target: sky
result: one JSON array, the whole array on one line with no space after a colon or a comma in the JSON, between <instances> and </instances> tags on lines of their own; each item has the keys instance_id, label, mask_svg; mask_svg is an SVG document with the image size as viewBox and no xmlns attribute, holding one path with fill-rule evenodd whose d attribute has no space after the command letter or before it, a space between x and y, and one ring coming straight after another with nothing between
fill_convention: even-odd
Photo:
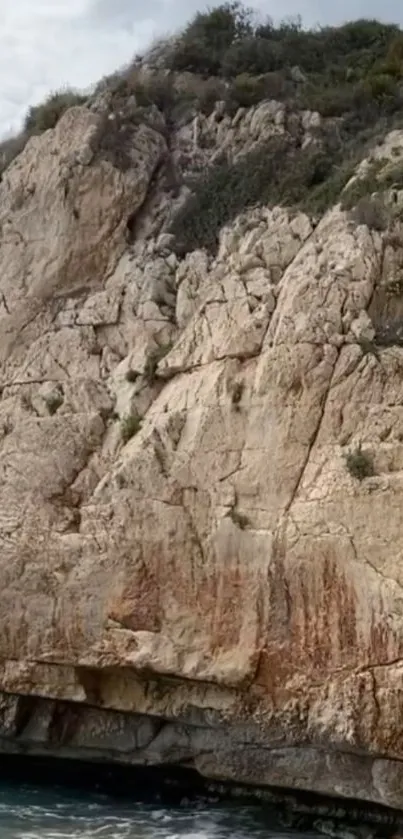
<instances>
[{"instance_id":1,"label":"sky","mask_svg":"<svg viewBox=\"0 0 403 839\"><path fill-rule=\"evenodd\" d=\"M219 0L110 0L1 0L0 37L0 136L6 136L18 130L29 106L36 104L52 91L68 86L86 89L101 78L129 62L136 53L142 52L153 39L176 31L199 9L219 4ZM335 24L361 17L374 17L403 25L403 7L400 0L330 0L281 0L281 18L301 14L304 25ZM247 3L277 21L279 10L277 0L253 0Z\"/></svg>"}]
</instances>

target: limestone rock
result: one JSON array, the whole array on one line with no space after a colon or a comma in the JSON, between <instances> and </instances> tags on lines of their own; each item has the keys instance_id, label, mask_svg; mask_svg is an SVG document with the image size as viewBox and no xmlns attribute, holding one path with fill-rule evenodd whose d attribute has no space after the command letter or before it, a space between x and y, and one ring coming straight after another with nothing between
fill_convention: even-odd
<instances>
[{"instance_id":1,"label":"limestone rock","mask_svg":"<svg viewBox=\"0 0 403 839\"><path fill-rule=\"evenodd\" d=\"M161 132L147 125L131 124L124 166L105 140L105 111L71 108L53 130L31 140L0 184L1 399L0 404L0 632L1 749L17 748L149 763L175 759L211 777L299 788L403 807L403 743L401 733L402 621L403 349L390 326L403 317L398 284L403 258L401 222L384 232L357 225L336 205L316 224L304 213L277 207L253 208L222 230L216 257L199 250L180 260L170 252L172 240L161 232L158 213L128 241L127 219L168 202L155 188L155 174L167 151ZM287 131L283 105L267 103L234 117L200 117L201 131L238 153L263 133ZM306 133L319 127L315 113L297 116ZM66 713L73 722L50 744L49 735ZM184 130L175 137L176 148L186 149L191 137Z\"/></svg>"}]
</instances>

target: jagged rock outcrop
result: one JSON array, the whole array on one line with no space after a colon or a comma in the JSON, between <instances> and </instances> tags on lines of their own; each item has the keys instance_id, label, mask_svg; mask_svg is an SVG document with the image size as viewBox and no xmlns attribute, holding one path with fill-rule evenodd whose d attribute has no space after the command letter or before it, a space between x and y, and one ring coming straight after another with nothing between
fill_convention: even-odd
<instances>
[{"instance_id":1,"label":"jagged rock outcrop","mask_svg":"<svg viewBox=\"0 0 403 839\"><path fill-rule=\"evenodd\" d=\"M179 129L170 146L157 124L132 121L128 126L92 107L69 109L55 129L33 139L5 173L0 187L1 397L0 612L0 745L2 749L100 757L128 762L182 763L212 777L340 794L403 808L403 745L400 731L403 646L402 554L403 350L397 340L381 347L374 340L403 314L398 282L403 252L403 234L398 219L385 231L358 224L337 204L320 220L283 207L252 209L222 231L216 256L197 250L180 259L174 251L168 225L173 199L163 193L160 180L168 153L179 163L181 146L194 142L194 124ZM280 104L270 103L236 117L227 142L240 149L264 131L285 131ZM308 144L319 117L304 115L293 119ZM403 134L395 132L383 151L403 156ZM206 146L213 157L219 136ZM196 142L194 165L198 167L201 153Z\"/></svg>"}]
</instances>

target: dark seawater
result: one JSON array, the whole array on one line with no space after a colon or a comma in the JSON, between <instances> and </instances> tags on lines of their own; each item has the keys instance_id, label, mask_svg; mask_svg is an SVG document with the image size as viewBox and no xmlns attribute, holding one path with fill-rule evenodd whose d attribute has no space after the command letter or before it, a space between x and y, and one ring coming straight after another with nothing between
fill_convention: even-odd
<instances>
[{"instance_id":1,"label":"dark seawater","mask_svg":"<svg viewBox=\"0 0 403 839\"><path fill-rule=\"evenodd\" d=\"M188 803L180 806L154 802L132 801L86 790L82 792L55 786L47 786L23 783L10 782L0 779L0 839L115 839L260 839L264 837L276 837L280 839L314 836L310 834L288 833L286 829L277 828L260 806L245 806L234 804L213 804Z\"/></svg>"}]
</instances>

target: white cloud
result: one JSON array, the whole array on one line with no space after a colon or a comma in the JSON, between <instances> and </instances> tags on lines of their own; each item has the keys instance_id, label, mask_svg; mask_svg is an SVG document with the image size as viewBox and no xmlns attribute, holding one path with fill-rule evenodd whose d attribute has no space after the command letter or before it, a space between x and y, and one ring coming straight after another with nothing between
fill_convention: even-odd
<instances>
[{"instance_id":1,"label":"white cloud","mask_svg":"<svg viewBox=\"0 0 403 839\"><path fill-rule=\"evenodd\" d=\"M143 18L137 26L91 25L89 1L84 0L2 0L2 23L0 35L0 134L19 127L29 105L38 103L51 91L67 85L85 88L131 59L136 51L153 36L154 26L152 21Z\"/></svg>"},{"instance_id":2,"label":"white cloud","mask_svg":"<svg viewBox=\"0 0 403 839\"><path fill-rule=\"evenodd\" d=\"M155 35L171 32L186 21L197 9L209 4L207 0L121 0L1 0L0 59L0 135L19 128L28 107L39 102L51 91L67 85L85 89L104 75L112 72L130 60L136 52L143 50ZM385 20L402 22L401 0L340 0L336 6L328 0L282 0L281 16L301 14L305 24L310 25L320 22L339 22L360 17L380 17ZM278 4L273 0L253 0L250 4L260 8L263 13L278 17ZM221 0L212 0L212 5L218 4Z\"/></svg>"}]
</instances>

